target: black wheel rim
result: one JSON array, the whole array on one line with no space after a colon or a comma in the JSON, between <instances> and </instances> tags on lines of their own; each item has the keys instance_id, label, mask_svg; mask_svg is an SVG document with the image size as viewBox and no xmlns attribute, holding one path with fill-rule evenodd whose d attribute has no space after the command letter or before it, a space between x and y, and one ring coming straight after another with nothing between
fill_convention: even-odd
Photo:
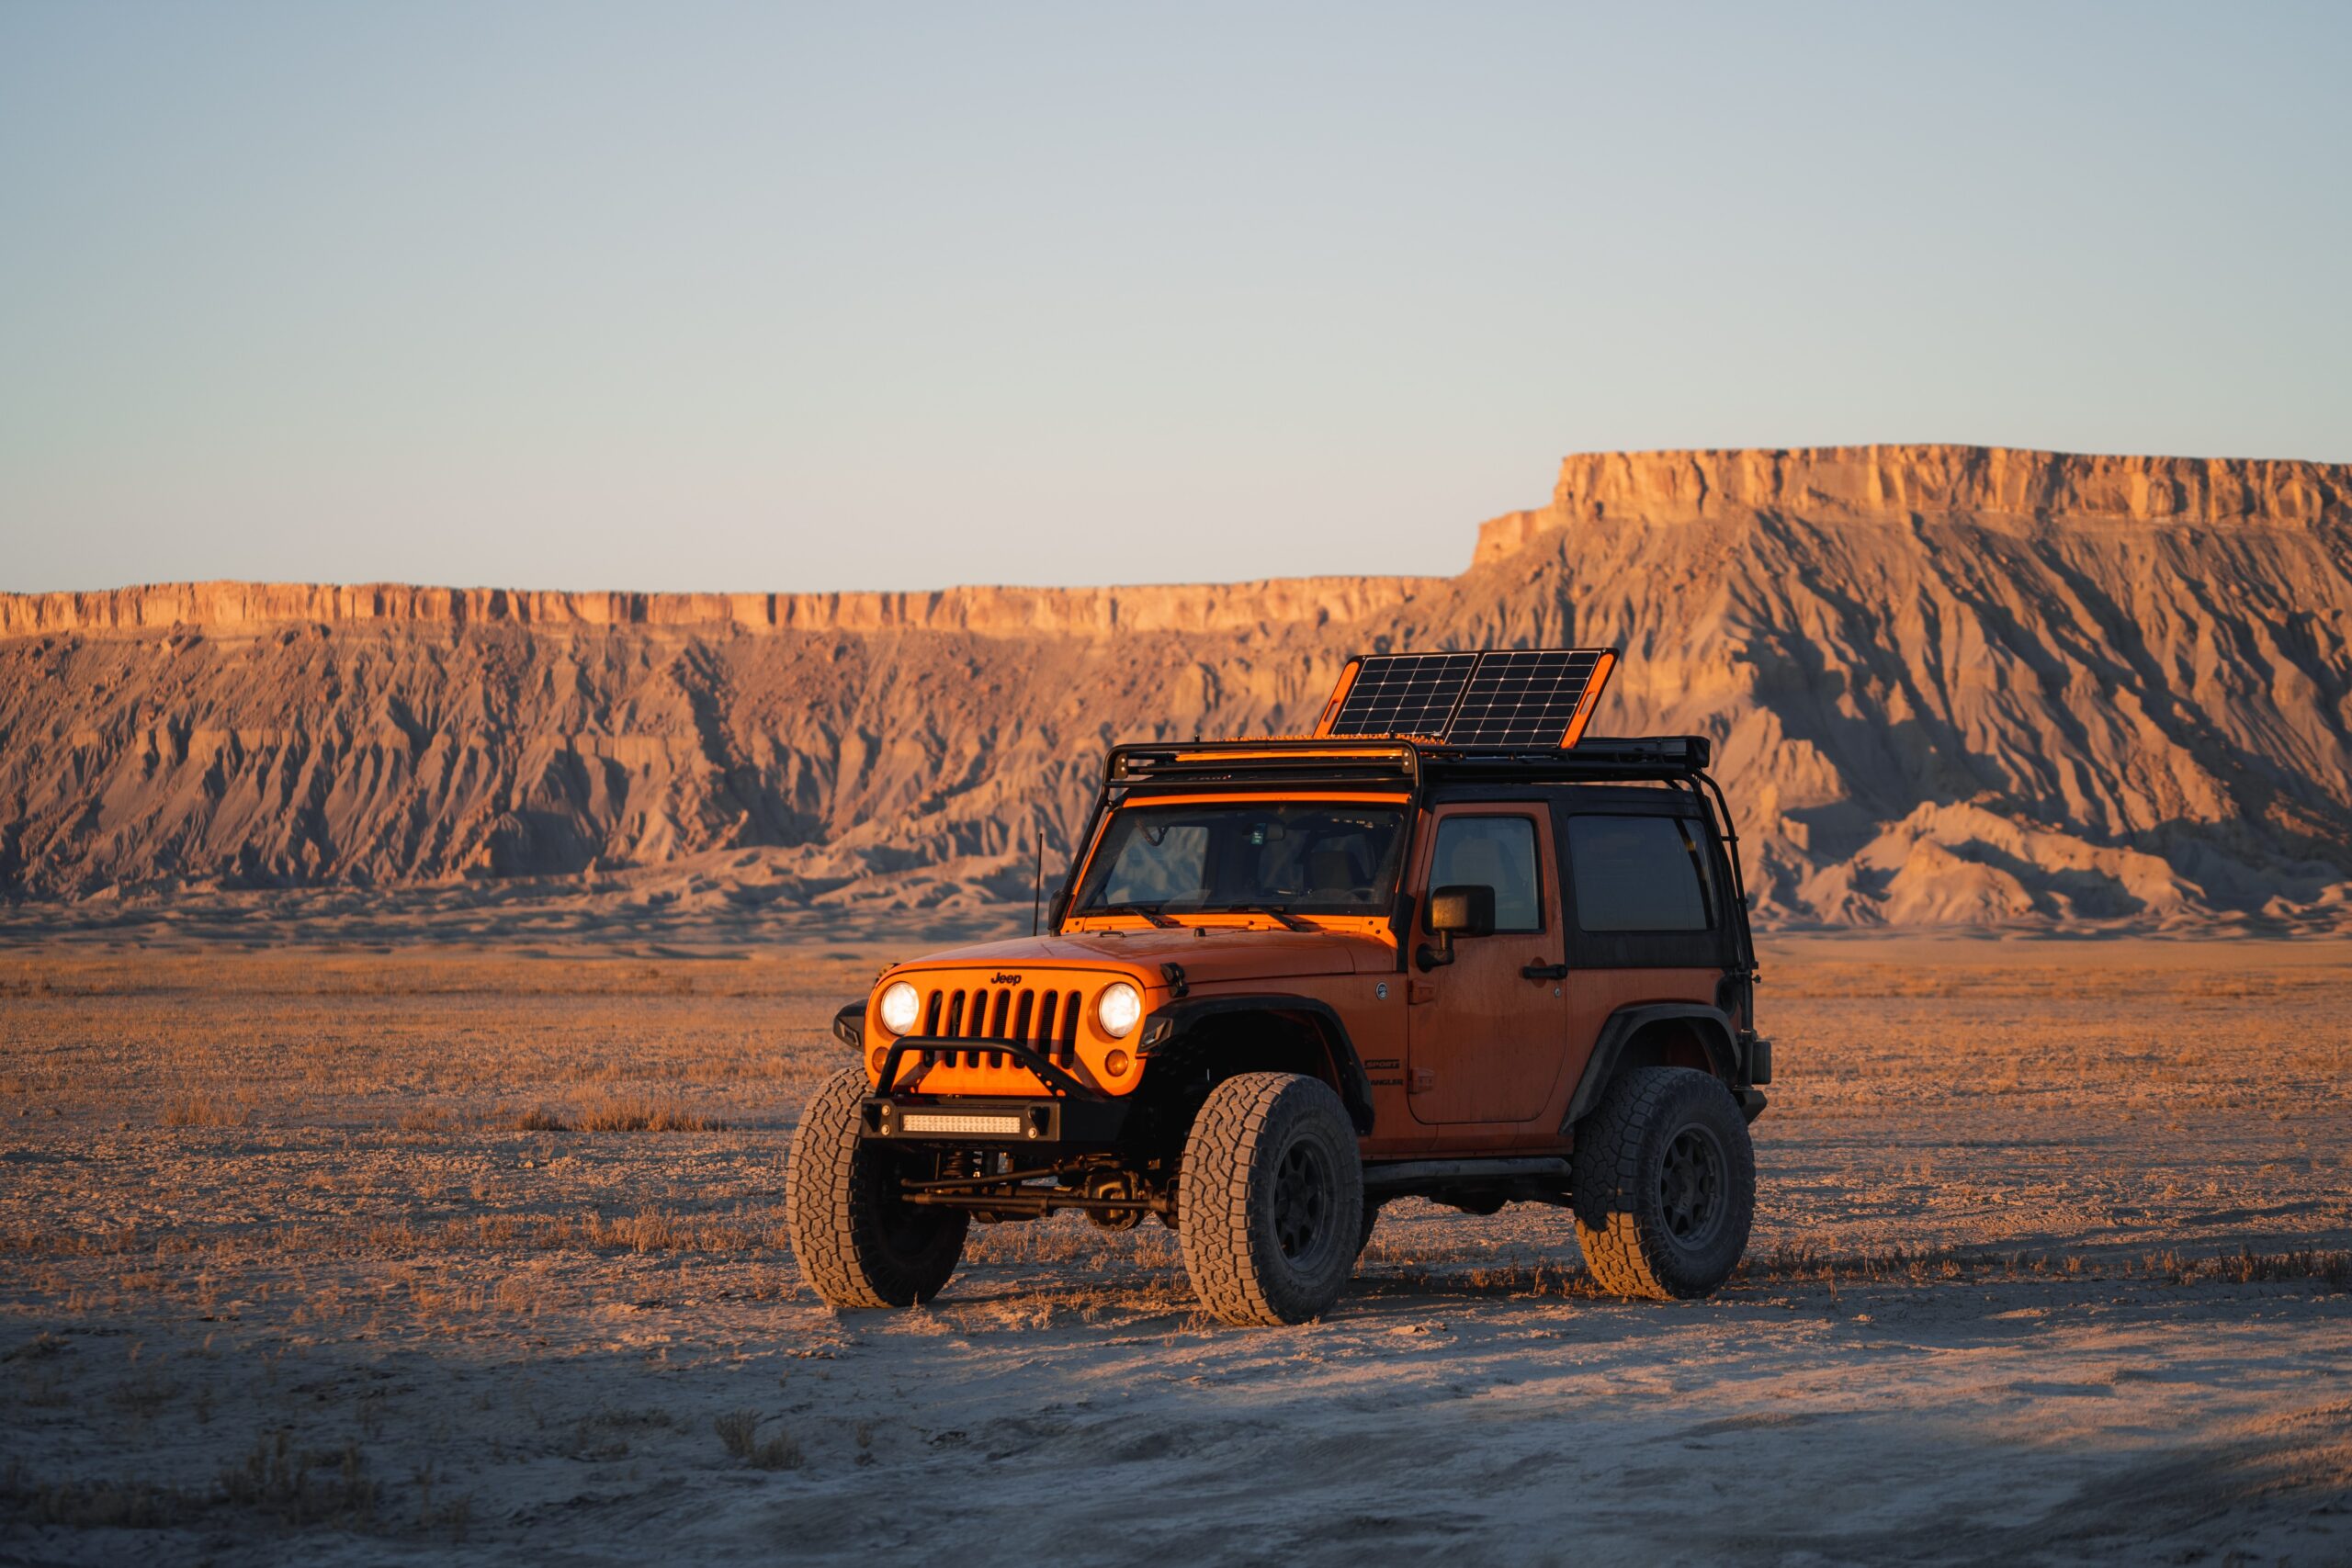
<instances>
[{"instance_id":1,"label":"black wheel rim","mask_svg":"<svg viewBox=\"0 0 2352 1568\"><path fill-rule=\"evenodd\" d=\"M1285 1150L1276 1170L1273 1213L1276 1240L1284 1258L1295 1261L1313 1254L1331 1232L1332 1201L1330 1168L1319 1148L1303 1138Z\"/></svg>"},{"instance_id":2,"label":"black wheel rim","mask_svg":"<svg viewBox=\"0 0 2352 1568\"><path fill-rule=\"evenodd\" d=\"M902 1181L909 1177L931 1174L886 1157L875 1157L865 1171L878 1237L892 1255L905 1258L922 1251L933 1242L941 1227L944 1212L906 1201Z\"/></svg>"},{"instance_id":3,"label":"black wheel rim","mask_svg":"<svg viewBox=\"0 0 2352 1568\"><path fill-rule=\"evenodd\" d=\"M1702 1246L1712 1237L1726 1209L1727 1163L1721 1143L1710 1130L1693 1124L1679 1130L1668 1142L1660 1171L1659 1189L1661 1212L1668 1233L1679 1246L1691 1249Z\"/></svg>"}]
</instances>

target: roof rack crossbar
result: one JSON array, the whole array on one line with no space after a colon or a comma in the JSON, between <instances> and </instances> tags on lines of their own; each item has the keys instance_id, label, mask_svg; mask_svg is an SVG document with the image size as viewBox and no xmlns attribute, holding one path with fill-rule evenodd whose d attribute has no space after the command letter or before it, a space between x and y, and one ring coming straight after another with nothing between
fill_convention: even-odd
<instances>
[{"instance_id":1,"label":"roof rack crossbar","mask_svg":"<svg viewBox=\"0 0 2352 1568\"><path fill-rule=\"evenodd\" d=\"M1587 737L1573 751L1522 749L1428 748L1422 758L1425 768L1457 771L1554 773L1565 776L1591 776L1608 773L1635 773L1662 776L1684 776L1703 772L1712 761L1712 742L1704 735L1627 738Z\"/></svg>"},{"instance_id":2,"label":"roof rack crossbar","mask_svg":"<svg viewBox=\"0 0 2352 1568\"><path fill-rule=\"evenodd\" d=\"M1689 779L1703 773L1712 761L1712 740L1703 735L1621 738L1588 737L1575 749L1461 747L1419 740L1339 743L1313 739L1128 744L1113 748L1105 761L1105 784L1116 788L1155 783L1180 783L1205 787L1383 783L1414 788L1431 775L1514 776L1533 779Z\"/></svg>"}]
</instances>

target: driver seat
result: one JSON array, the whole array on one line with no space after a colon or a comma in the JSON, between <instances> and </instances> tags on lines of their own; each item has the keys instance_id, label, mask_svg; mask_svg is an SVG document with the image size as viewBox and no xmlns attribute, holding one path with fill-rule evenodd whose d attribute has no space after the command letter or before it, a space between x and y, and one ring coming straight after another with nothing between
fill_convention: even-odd
<instances>
[{"instance_id":1,"label":"driver seat","mask_svg":"<svg viewBox=\"0 0 2352 1568\"><path fill-rule=\"evenodd\" d=\"M1309 858L1309 896L1319 900L1346 899L1362 883L1355 857L1344 845L1313 851Z\"/></svg>"}]
</instances>

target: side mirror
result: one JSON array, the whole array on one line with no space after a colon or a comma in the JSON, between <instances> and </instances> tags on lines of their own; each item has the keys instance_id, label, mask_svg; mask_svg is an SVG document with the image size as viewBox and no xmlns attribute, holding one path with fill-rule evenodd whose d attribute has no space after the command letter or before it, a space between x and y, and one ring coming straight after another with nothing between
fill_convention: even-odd
<instances>
[{"instance_id":1,"label":"side mirror","mask_svg":"<svg viewBox=\"0 0 2352 1568\"><path fill-rule=\"evenodd\" d=\"M1496 893L1491 886L1480 885L1451 885L1431 890L1426 925L1434 935L1491 936L1496 923Z\"/></svg>"},{"instance_id":2,"label":"side mirror","mask_svg":"<svg viewBox=\"0 0 2352 1568\"><path fill-rule=\"evenodd\" d=\"M1495 929L1495 890L1488 885L1451 885L1432 889L1429 897L1426 925L1437 941L1419 948L1416 957L1419 966L1425 971L1454 962L1453 938L1457 935L1470 937L1491 935Z\"/></svg>"}]
</instances>

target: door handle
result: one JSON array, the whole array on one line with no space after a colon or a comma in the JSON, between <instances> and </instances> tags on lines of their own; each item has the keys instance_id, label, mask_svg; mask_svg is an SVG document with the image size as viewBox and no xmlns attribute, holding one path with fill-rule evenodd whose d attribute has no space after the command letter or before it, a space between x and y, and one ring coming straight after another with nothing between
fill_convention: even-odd
<instances>
[{"instance_id":1,"label":"door handle","mask_svg":"<svg viewBox=\"0 0 2352 1568\"><path fill-rule=\"evenodd\" d=\"M1532 964L1523 966L1521 972L1523 977L1532 980L1562 980L1569 974L1569 967L1565 962L1552 964Z\"/></svg>"}]
</instances>

